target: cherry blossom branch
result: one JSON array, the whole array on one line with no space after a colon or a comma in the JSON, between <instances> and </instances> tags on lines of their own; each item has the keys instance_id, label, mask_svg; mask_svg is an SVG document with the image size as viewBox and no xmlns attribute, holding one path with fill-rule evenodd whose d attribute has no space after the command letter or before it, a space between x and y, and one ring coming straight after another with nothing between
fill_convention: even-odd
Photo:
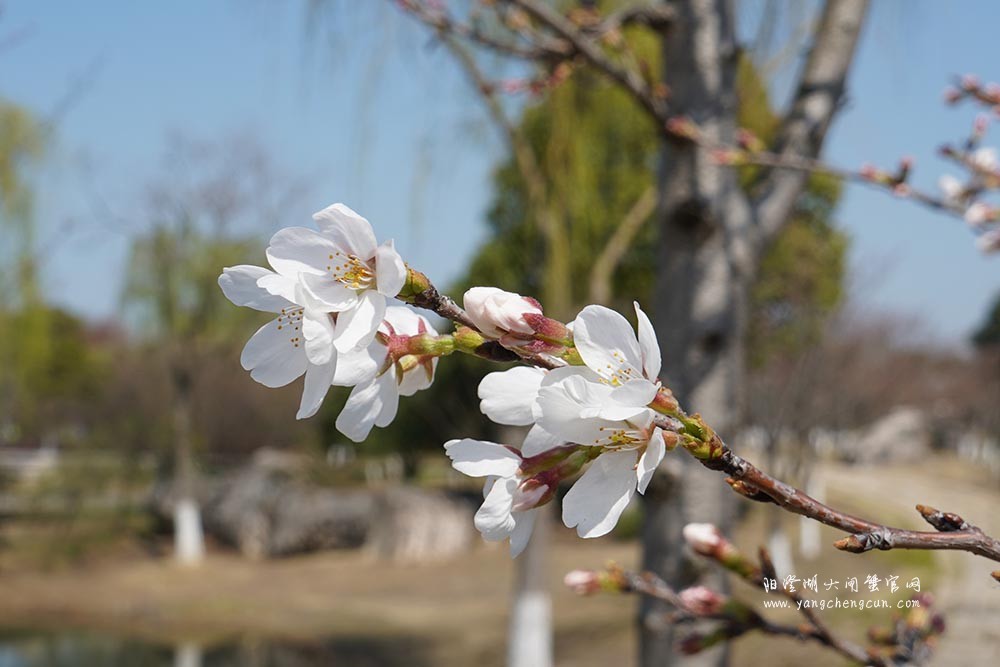
<instances>
[{"instance_id":1,"label":"cherry blossom branch","mask_svg":"<svg viewBox=\"0 0 1000 667\"><path fill-rule=\"evenodd\" d=\"M597 41L582 30L568 18L549 5L538 0L502 0L519 8L571 45L574 51L593 67L626 90L643 107L656 119L662 128L669 117L669 111L665 96L650 86L638 71L615 62L607 56ZM661 28L668 25L670 19L664 14L661 20L654 24Z\"/></svg>"},{"instance_id":2,"label":"cherry blossom branch","mask_svg":"<svg viewBox=\"0 0 1000 667\"><path fill-rule=\"evenodd\" d=\"M519 42L498 38L475 24L464 23L455 19L447 13L443 6L420 0L397 0L397 4L419 21L439 32L453 34L505 55L536 62L554 59L561 60L570 56L571 48L563 42L548 41L543 43L531 42Z\"/></svg>"},{"instance_id":3,"label":"cherry blossom branch","mask_svg":"<svg viewBox=\"0 0 1000 667\"><path fill-rule=\"evenodd\" d=\"M874 646L869 648L835 634L799 592L782 587L773 590L792 602L804 619L803 623L795 625L774 622L746 603L723 595L703 586L676 591L661 578L650 572L636 573L624 570L612 564L602 571L572 571L565 576L565 584L582 595L604 592L638 593L664 601L674 609L666 615L669 622L682 625L703 621L717 622L711 631L693 631L680 640L678 648L684 653L695 653L720 643L733 640L754 631L773 636L785 636L806 642L814 642L858 664L886 667L926 658L943 628L941 617L923 610L904 624L897 624L889 631L869 630L869 636L880 639L886 650ZM770 557L765 549L760 549L760 566L754 565L711 526L698 526L710 530L711 541L692 544L698 554L714 560L755 587L764 587L764 579L776 580Z\"/></svg>"},{"instance_id":4,"label":"cherry blossom branch","mask_svg":"<svg viewBox=\"0 0 1000 667\"><path fill-rule=\"evenodd\" d=\"M670 437L670 448L679 444L707 468L725 473L732 490L752 500L773 503L787 511L807 517L851 534L833 545L838 549L854 553L872 550L907 549L966 551L1000 563L1000 542L954 514L939 512L933 508L918 506L919 511L938 532L911 530L893 527L857 517L824 504L798 489L766 473L747 460L734 453L700 416L686 414L666 387L661 387L650 407L657 412L653 422ZM425 308L460 325L467 338L472 334L472 343L466 342L455 347L494 361L520 360L527 364L546 369L558 368L566 363L580 363L579 359L564 351L558 357L538 351L539 347L522 340L515 346L504 347L501 342L485 338L473 319L449 297L440 293L424 274L410 268L407 281L398 298L418 307ZM571 341L558 339L568 334L565 326L539 315L535 321L537 343L549 344L557 340L564 345L572 345ZM547 340L539 332L547 326L559 326L560 333L550 335Z\"/></svg>"},{"instance_id":5,"label":"cherry blossom branch","mask_svg":"<svg viewBox=\"0 0 1000 667\"><path fill-rule=\"evenodd\" d=\"M734 453L697 415L690 417L682 413L678 416L686 425L684 447L707 468L725 473L729 476L726 481L739 494L756 501L771 502L788 511L852 534L834 544L835 548L853 553L860 553L874 549L886 550L895 549L950 550L966 551L1000 563L1000 541L987 535L979 528L966 523L955 515L941 515L957 518L962 528L952 524L928 522L952 528L943 532L915 531L888 526L854 516L827 506L800 490L764 472L748 461ZM917 506L923 516L937 517L935 509ZM935 517L934 521L946 521Z\"/></svg>"}]
</instances>

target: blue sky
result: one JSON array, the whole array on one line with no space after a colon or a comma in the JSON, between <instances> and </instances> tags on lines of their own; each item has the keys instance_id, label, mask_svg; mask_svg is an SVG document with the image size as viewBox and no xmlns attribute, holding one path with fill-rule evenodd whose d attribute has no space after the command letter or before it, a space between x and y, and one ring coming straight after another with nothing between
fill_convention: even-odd
<instances>
[{"instance_id":1,"label":"blue sky","mask_svg":"<svg viewBox=\"0 0 1000 667\"><path fill-rule=\"evenodd\" d=\"M59 122L52 151L35 177L45 288L52 299L94 319L116 314L122 269L130 235L141 229L143 188L162 176L161 160L171 131L199 140L252 134L286 174L310 182L310 193L290 207L281 225L307 224L309 213L335 201L345 201L375 222L380 237L394 237L404 257L443 284L456 275L484 235L483 214L490 198L490 169L502 153L500 142L483 118L478 102L446 55L428 46L427 36L384 2L332 2L331 19L308 25L305 2L236 1L151 3L8 0L0 17L0 38L17 33L21 39L0 53L0 94L46 116L86 77L90 82ZM916 184L931 189L946 166L934 156L939 142L962 137L975 114L969 107L947 108L939 102L945 85L955 73L977 72L985 79L1000 79L995 64L995 26L1000 24L1000 5L987 0L958 2L879 0L867 29L851 83L849 104L835 123L825 156L833 163L855 167L867 161L891 167L902 154L917 158ZM1000 288L1000 258L980 257L962 223L872 190L850 187L837 216L853 238L852 264L858 269L863 300L870 308L920 314L934 335L948 341L963 340ZM260 229L261 249L273 230Z\"/></svg>"}]
</instances>

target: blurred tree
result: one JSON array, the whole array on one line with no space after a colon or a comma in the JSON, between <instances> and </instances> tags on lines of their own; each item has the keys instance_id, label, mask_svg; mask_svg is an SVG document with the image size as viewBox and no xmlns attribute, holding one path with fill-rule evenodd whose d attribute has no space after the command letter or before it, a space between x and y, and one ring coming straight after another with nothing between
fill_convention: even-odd
<instances>
[{"instance_id":1,"label":"blurred tree","mask_svg":"<svg viewBox=\"0 0 1000 667\"><path fill-rule=\"evenodd\" d=\"M175 501L175 548L180 561L191 564L199 562L204 550L196 487L195 449L202 438L196 420L196 387L215 357L230 347L226 341L241 340L251 329L252 312L231 307L216 285L220 267L244 263L250 258L248 236L255 227L273 228L278 220L277 212L298 189L287 186L276 178L264 153L255 143L238 137L222 145L207 145L175 140L166 165L171 177L151 188L147 196L150 215L145 231L133 240L123 297L127 315L145 337L149 352L164 363L169 388L170 430L174 456Z\"/></svg>"},{"instance_id":2,"label":"blurred tree","mask_svg":"<svg viewBox=\"0 0 1000 667\"><path fill-rule=\"evenodd\" d=\"M0 419L11 433L20 436L25 426L31 431L36 420L39 395L33 394L29 385L36 373L45 369L53 362L51 311L42 304L34 245L33 194L30 183L32 169L43 156L44 134L39 123L29 111L9 101L0 100L0 231L4 240L0 245L0 403L7 414L0 414Z\"/></svg>"},{"instance_id":3,"label":"blurred tree","mask_svg":"<svg viewBox=\"0 0 1000 667\"><path fill-rule=\"evenodd\" d=\"M972 335L971 340L974 345L979 348L986 348L992 346L1000 345L1000 293L998 293L988 311L983 322L977 330Z\"/></svg>"}]
</instances>

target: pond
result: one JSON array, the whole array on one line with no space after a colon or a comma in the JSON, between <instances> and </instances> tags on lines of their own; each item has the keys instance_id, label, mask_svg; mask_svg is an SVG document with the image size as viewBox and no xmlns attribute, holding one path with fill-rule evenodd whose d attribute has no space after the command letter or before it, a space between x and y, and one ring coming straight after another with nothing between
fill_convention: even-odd
<instances>
[{"instance_id":1,"label":"pond","mask_svg":"<svg viewBox=\"0 0 1000 667\"><path fill-rule=\"evenodd\" d=\"M403 639L369 638L363 637L329 638L308 642L287 642L271 640L247 639L205 647L190 643L180 643L174 646L88 632L57 632L10 629L0 629L0 667L312 667L329 666L372 667L407 666L418 667L431 664L419 642Z\"/></svg>"}]
</instances>

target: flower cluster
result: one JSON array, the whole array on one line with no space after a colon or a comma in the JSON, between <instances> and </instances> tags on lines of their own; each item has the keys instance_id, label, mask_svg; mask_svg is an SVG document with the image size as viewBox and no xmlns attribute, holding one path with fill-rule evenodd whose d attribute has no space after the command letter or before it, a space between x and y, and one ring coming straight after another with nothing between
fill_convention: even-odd
<instances>
[{"instance_id":1,"label":"flower cluster","mask_svg":"<svg viewBox=\"0 0 1000 667\"><path fill-rule=\"evenodd\" d=\"M431 385L439 357L460 351L496 359L522 359L532 364L486 375L478 387L482 413L500 425L530 427L520 446L469 439L450 440L444 448L458 472L485 479L484 501L474 523L488 541L508 540L515 556L528 544L538 508L553 499L561 483L579 476L563 499L562 519L582 537L598 537L611 531L636 492L643 494L664 454L681 440L676 428L664 431L657 419L678 410L671 393L659 384L660 353L651 322L636 303L637 333L624 316L601 306L586 306L570 325L548 318L534 299L490 287L475 287L464 293L462 309L438 293L424 276L407 268L390 240L379 245L368 221L341 203L314 214L318 229L296 227L281 230L272 237L266 255L271 268L244 265L226 268L218 280L223 292L234 303L277 315L249 338L240 361L256 381L275 388L305 376L298 419L315 415L331 386L353 387L335 426L352 441L364 441L374 426L385 427L395 418L400 396L408 396ZM455 334L439 335L427 320L405 305L388 305L392 298L431 308L457 322Z\"/></svg>"},{"instance_id":2,"label":"flower cluster","mask_svg":"<svg viewBox=\"0 0 1000 667\"><path fill-rule=\"evenodd\" d=\"M433 379L434 361L425 355L410 353L409 339L433 332L429 321L404 307L387 305L387 299L395 297L406 282L407 270L391 240L378 245L370 222L339 202L313 215L319 229L293 227L280 230L272 238L265 254L271 269L246 265L225 268L218 281L224 293L234 304L278 315L255 333L242 349L241 362L254 380L269 387L282 387L305 375L304 387L297 418L304 419L317 413L331 385L355 387L337 422L337 427L350 438L363 441L374 425L385 426L394 418L399 395L409 395L428 386Z\"/></svg>"},{"instance_id":3,"label":"flower cluster","mask_svg":"<svg viewBox=\"0 0 1000 667\"><path fill-rule=\"evenodd\" d=\"M571 325L573 345L583 363L548 370L520 367L487 375L478 386L482 412L499 425L531 426L520 448L472 439L452 440L444 446L456 469L467 475L486 478L484 502L476 516L476 526L489 541L509 539L514 556L524 548L533 525L535 509L553 499L557 485L590 465L563 498L562 521L584 538L603 536L612 529L636 492L643 493L669 446L676 445L676 433L662 431L655 423L657 397L664 392L656 378L660 369L660 353L651 324L637 303L638 335L622 315L601 306L586 306ZM488 322L503 330L503 337L523 329L524 319L535 314L511 294L501 298L509 307L496 309Z\"/></svg>"}]
</instances>

